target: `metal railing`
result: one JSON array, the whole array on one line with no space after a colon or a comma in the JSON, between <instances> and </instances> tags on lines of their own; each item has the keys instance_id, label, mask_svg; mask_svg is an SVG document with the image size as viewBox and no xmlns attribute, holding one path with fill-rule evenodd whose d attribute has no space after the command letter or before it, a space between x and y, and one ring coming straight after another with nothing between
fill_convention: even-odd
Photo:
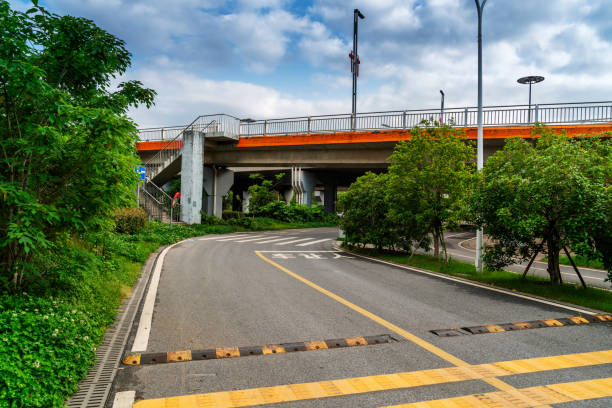
<instances>
[{"instance_id":1,"label":"metal railing","mask_svg":"<svg viewBox=\"0 0 612 408\"><path fill-rule=\"evenodd\" d=\"M171 139L162 139L168 142L152 157L144 163L146 170L146 178L153 179L162 170L180 157L183 145L182 140L185 131L199 131L208 134L222 133L226 135L237 135L240 129L240 120L231 116L222 114L218 115L206 115L200 116L187 126L181 127L173 127L171 133L175 136ZM163 136L168 128L161 128L157 129L146 129L144 132L147 137L153 137L156 135ZM150 140L163 140L161 139L147 139Z\"/></svg>"},{"instance_id":2,"label":"metal railing","mask_svg":"<svg viewBox=\"0 0 612 408\"><path fill-rule=\"evenodd\" d=\"M144 183L139 190L139 206L144 209L146 213L150 218L158 220L165 223L174 223L180 221L180 206L176 206L172 209L172 198L162 189L150 180L146 179Z\"/></svg>"},{"instance_id":3,"label":"metal railing","mask_svg":"<svg viewBox=\"0 0 612 408\"><path fill-rule=\"evenodd\" d=\"M357 130L361 131L393 129L409 129L419 125L425 120L442 122L458 127L475 127L477 123L477 107L465 107L463 108L447 108L442 112L438 109L393 111L358 113L354 119L351 114L327 115L259 120L242 120L226 115L218 115L232 121L224 126L232 128L231 133L241 137L260 136L271 136L285 134L303 134L340 132ZM483 125L488 126L528 126L538 122L550 125L612 122L612 102L584 102L577 103L543 104L529 106L525 105L491 106L483 108ZM178 132L179 126L169 128L143 129L140 134L142 140L161 140L165 133Z\"/></svg>"}]
</instances>

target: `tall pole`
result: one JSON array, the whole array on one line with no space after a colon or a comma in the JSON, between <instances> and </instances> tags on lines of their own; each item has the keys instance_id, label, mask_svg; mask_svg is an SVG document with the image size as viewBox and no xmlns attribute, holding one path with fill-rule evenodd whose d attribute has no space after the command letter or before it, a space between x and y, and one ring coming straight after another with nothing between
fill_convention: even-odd
<instances>
[{"instance_id":1,"label":"tall pole","mask_svg":"<svg viewBox=\"0 0 612 408\"><path fill-rule=\"evenodd\" d=\"M444 105L444 101L445 95L443 91L444 90L440 90L441 98L440 119L440 126L443 122Z\"/></svg>"},{"instance_id":2,"label":"tall pole","mask_svg":"<svg viewBox=\"0 0 612 408\"><path fill-rule=\"evenodd\" d=\"M531 123L531 116L532 94L532 84L538 83L543 81L545 78L541 76L525 76L527 77L522 77L517 80L518 83L523 84L527 84L529 85L529 89L528 112L528 119L527 124Z\"/></svg>"},{"instance_id":3,"label":"tall pole","mask_svg":"<svg viewBox=\"0 0 612 408\"><path fill-rule=\"evenodd\" d=\"M365 19L364 15L357 9L354 9L354 21L353 44L353 48L351 60L352 82L352 108L351 127L354 131L356 123L356 114L357 92L358 59L358 18Z\"/></svg>"},{"instance_id":4,"label":"tall pole","mask_svg":"<svg viewBox=\"0 0 612 408\"><path fill-rule=\"evenodd\" d=\"M532 84L530 81L529 86L529 94L528 111L528 123L531 123L531 92Z\"/></svg>"},{"instance_id":5,"label":"tall pole","mask_svg":"<svg viewBox=\"0 0 612 408\"><path fill-rule=\"evenodd\" d=\"M482 109L482 18L483 10L487 0L483 0L481 5L480 0L475 0L478 16L478 104L477 123L478 127L477 134L477 168L478 172L482 171L484 164L483 133L483 125L482 121L483 116ZM478 273L483 271L482 253L483 241L483 231L480 227L477 232L476 253L475 266Z\"/></svg>"}]
</instances>

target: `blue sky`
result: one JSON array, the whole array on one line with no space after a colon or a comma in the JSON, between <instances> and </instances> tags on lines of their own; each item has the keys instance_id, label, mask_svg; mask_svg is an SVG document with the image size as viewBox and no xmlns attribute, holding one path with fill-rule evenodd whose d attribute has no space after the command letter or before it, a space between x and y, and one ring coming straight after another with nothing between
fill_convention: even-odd
<instances>
[{"instance_id":1,"label":"blue sky","mask_svg":"<svg viewBox=\"0 0 612 408\"><path fill-rule=\"evenodd\" d=\"M351 78L348 55L352 47L352 12L357 6L366 17L360 24L359 52L361 61L359 84L358 111L373 111L430 108L439 106L440 88L446 92L446 107L472 106L476 104L477 32L474 0L362 0L346 1L324 0L301 1L279 0L40 0L51 12L86 17L125 41L133 56L133 65L124 78L138 79L158 92L156 106L149 110L140 107L130 113L141 127L186 124L200 114L224 113L260 119L351 112ZM534 87L534 101L541 103L612 100L612 7L604 0L489 0L484 11L484 105L518 104L527 103L527 88L516 83L518 76L541 75L547 79ZM21 0L12 0L13 7L25 7Z\"/></svg>"}]
</instances>

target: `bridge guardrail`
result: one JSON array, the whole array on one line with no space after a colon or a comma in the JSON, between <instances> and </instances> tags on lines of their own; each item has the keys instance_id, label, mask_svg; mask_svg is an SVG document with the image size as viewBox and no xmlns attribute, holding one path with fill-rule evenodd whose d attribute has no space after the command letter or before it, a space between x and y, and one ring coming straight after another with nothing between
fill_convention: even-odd
<instances>
[{"instance_id":1,"label":"bridge guardrail","mask_svg":"<svg viewBox=\"0 0 612 408\"><path fill-rule=\"evenodd\" d=\"M420 124L424 120L435 120L461 127L473 127L477 125L477 107L465 107L460 108L412 110L358 113L353 120L352 114L327 115L259 120L241 120L228 115L213 115L201 116L197 119L217 117L220 130L242 137L259 136L271 136L283 134L301 134L394 129L409 129ZM483 125L488 126L529 126L536 122L541 122L549 125L612 122L612 102L597 102L542 104L529 106L525 105L491 106L483 108ZM174 127L144 129L140 131L140 140L167 140L169 135L181 135L185 127Z\"/></svg>"}]
</instances>

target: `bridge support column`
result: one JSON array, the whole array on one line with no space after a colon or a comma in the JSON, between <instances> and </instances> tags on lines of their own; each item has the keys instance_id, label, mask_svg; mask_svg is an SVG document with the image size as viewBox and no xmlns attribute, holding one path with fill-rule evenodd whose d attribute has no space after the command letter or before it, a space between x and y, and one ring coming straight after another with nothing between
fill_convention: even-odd
<instances>
[{"instance_id":1,"label":"bridge support column","mask_svg":"<svg viewBox=\"0 0 612 408\"><path fill-rule=\"evenodd\" d=\"M292 186L294 194L298 203L308 205L310 208L312 205L312 198L314 190L315 184L315 177L313 173L305 171L298 167L294 167L292 170Z\"/></svg>"},{"instance_id":2,"label":"bridge support column","mask_svg":"<svg viewBox=\"0 0 612 408\"><path fill-rule=\"evenodd\" d=\"M242 212L246 214L250 213L249 212L249 206L251 195L252 194L247 191L243 191L242 196Z\"/></svg>"},{"instance_id":3,"label":"bridge support column","mask_svg":"<svg viewBox=\"0 0 612 408\"><path fill-rule=\"evenodd\" d=\"M214 215L215 217L222 218L223 204L223 197L228 193L234 182L234 173L233 171L213 166L213 167L203 167L204 181L204 188L208 195L207 200L206 211L207 215Z\"/></svg>"},{"instance_id":4,"label":"bridge support column","mask_svg":"<svg viewBox=\"0 0 612 408\"><path fill-rule=\"evenodd\" d=\"M326 213L335 213L336 209L335 208L335 204L337 196L337 184L334 182L329 182L324 185L324 205Z\"/></svg>"},{"instance_id":5,"label":"bridge support column","mask_svg":"<svg viewBox=\"0 0 612 408\"><path fill-rule=\"evenodd\" d=\"M204 134L198 131L185 131L183 135L183 141L181 165L181 221L190 224L196 224L201 222L203 171Z\"/></svg>"}]
</instances>

